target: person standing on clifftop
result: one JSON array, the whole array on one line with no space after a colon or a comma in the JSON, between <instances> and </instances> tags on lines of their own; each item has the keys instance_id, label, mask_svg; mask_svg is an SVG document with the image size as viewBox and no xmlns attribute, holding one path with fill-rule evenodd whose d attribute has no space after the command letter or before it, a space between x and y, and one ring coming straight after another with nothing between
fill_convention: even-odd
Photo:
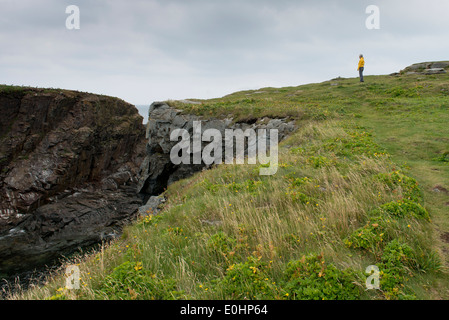
<instances>
[{"instance_id":1,"label":"person standing on clifftop","mask_svg":"<svg viewBox=\"0 0 449 320\"><path fill-rule=\"evenodd\" d=\"M360 59L358 65L358 69L360 78L360 82L364 82L363 74L365 61L364 62L364 58L362 54L360 54L359 57Z\"/></svg>"}]
</instances>

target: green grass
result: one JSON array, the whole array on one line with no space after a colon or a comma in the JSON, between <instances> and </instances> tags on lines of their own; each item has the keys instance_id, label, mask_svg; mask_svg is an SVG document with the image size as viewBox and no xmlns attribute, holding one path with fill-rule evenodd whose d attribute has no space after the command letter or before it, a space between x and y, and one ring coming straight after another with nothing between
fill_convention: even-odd
<instances>
[{"instance_id":1,"label":"green grass","mask_svg":"<svg viewBox=\"0 0 449 320\"><path fill-rule=\"evenodd\" d=\"M81 290L66 290L63 275L56 275L45 287L38 287L11 298L42 299L443 299L449 299L448 244L440 239L441 233L449 231L448 207L449 195L432 191L436 184L449 190L449 165L444 159L449 147L449 128L448 75L420 76L367 76L364 84L358 83L357 79L336 79L322 83L284 88L264 88L257 91L245 91L191 105L170 100L171 106L204 116L233 117L235 122L263 117L287 117L296 120L299 129L281 144L279 152L279 168L275 176L258 176L258 165L221 165L171 185L165 193L167 200L161 215L142 218L126 228L121 239L93 254L76 260L81 270ZM381 290L365 291L366 267L372 265L379 266Z\"/></svg>"}]
</instances>

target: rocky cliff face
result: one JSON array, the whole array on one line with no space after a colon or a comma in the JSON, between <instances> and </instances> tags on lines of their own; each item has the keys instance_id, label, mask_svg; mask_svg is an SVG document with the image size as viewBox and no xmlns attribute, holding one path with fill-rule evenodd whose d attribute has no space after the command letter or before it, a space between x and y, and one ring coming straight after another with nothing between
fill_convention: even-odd
<instances>
[{"instance_id":1,"label":"rocky cliff face","mask_svg":"<svg viewBox=\"0 0 449 320\"><path fill-rule=\"evenodd\" d=\"M173 182L193 174L210 166L203 162L195 164L193 160L188 164L174 164L170 158L170 153L173 148L179 141L172 141L170 137L171 133L177 129L184 129L192 138L194 131L194 121L201 122L201 133L208 129L214 129L221 133L222 141L222 159L224 163L226 141L225 136L225 130L243 130L252 129L255 131L259 129L276 129L278 133L277 140L279 141L283 139L295 129L295 123L286 119L273 119L263 118L251 123L234 123L232 119L218 119L212 118L206 119L190 114L185 114L180 110L174 109L164 102L155 102L150 106L149 113L149 120L147 124L147 133L148 143L146 149L146 156L142 164L139 176L138 189L139 192L146 195L156 195L164 191L167 186ZM248 152L249 144L245 146L245 155ZM203 143L199 151L202 152L206 144ZM256 145L260 136L254 141ZM268 134L267 139L271 139ZM268 147L270 142L267 142Z\"/></svg>"},{"instance_id":2,"label":"rocky cliff face","mask_svg":"<svg viewBox=\"0 0 449 320\"><path fill-rule=\"evenodd\" d=\"M174 164L169 154L178 141L172 141L170 135L177 128L193 134L195 120L201 122L201 132L215 128L223 137L223 149L226 145L225 130L277 129L277 140L281 140L295 129L295 123L286 119L261 119L247 123L236 123L229 119L204 119L173 108L161 101L151 104L146 132L136 108L116 98L71 91L5 87L0 89L0 205L0 274L11 275L46 263L79 247L85 247L116 236L120 232L123 225L147 211L156 212L158 206L164 199L158 196L171 183L211 166L204 163ZM204 143L198 151L203 152ZM262 138L270 140L271 136Z\"/></svg>"},{"instance_id":3,"label":"rocky cliff face","mask_svg":"<svg viewBox=\"0 0 449 320\"><path fill-rule=\"evenodd\" d=\"M132 218L142 201L136 193L137 175L145 147L145 130L142 124L142 118L135 107L117 98L64 90L51 90L11 87L2 87L0 93L0 273L12 274L49 261L80 246L89 245L113 236L125 221Z\"/></svg>"}]
</instances>

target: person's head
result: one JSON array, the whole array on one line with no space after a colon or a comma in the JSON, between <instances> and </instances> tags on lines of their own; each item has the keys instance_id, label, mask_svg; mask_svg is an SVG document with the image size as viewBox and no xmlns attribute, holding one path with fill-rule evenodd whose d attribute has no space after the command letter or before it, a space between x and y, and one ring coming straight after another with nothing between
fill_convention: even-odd
<instances>
[{"instance_id":1,"label":"person's head","mask_svg":"<svg viewBox=\"0 0 449 320\"><path fill-rule=\"evenodd\" d=\"M363 54L361 54L360 53L359 58L363 58Z\"/></svg>"}]
</instances>

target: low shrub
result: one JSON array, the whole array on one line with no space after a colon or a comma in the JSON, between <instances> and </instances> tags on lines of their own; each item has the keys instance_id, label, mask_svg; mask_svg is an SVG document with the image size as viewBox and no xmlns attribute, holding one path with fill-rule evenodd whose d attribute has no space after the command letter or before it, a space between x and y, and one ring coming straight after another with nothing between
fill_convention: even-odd
<instances>
[{"instance_id":1,"label":"low shrub","mask_svg":"<svg viewBox=\"0 0 449 320\"><path fill-rule=\"evenodd\" d=\"M407 176L398 171L395 171L390 173L384 174L384 173L376 175L374 178L384 183L389 187L391 191L396 192L401 189L402 194L403 198L414 201L419 203L423 200L422 192L417 181L413 178Z\"/></svg>"},{"instance_id":2,"label":"low shrub","mask_svg":"<svg viewBox=\"0 0 449 320\"><path fill-rule=\"evenodd\" d=\"M290 200L293 202L298 202L304 204L308 204L312 202L313 201L312 198L301 192L296 190L293 190L286 192L286 195L289 196Z\"/></svg>"},{"instance_id":3,"label":"low shrub","mask_svg":"<svg viewBox=\"0 0 449 320\"><path fill-rule=\"evenodd\" d=\"M447 151L443 153L437 157L436 157L431 160L445 163L449 163L449 151Z\"/></svg>"},{"instance_id":4,"label":"low shrub","mask_svg":"<svg viewBox=\"0 0 449 320\"><path fill-rule=\"evenodd\" d=\"M414 293L403 285L412 275L412 269L416 267L416 261L412 248L406 244L401 242L397 239L394 239L385 246L379 267L381 271L380 278L380 287L387 299L414 299L415 297Z\"/></svg>"},{"instance_id":5,"label":"low shrub","mask_svg":"<svg viewBox=\"0 0 449 320\"><path fill-rule=\"evenodd\" d=\"M314 168L329 167L335 165L336 161L323 156L311 156L306 159L306 163L310 165Z\"/></svg>"},{"instance_id":6,"label":"low shrub","mask_svg":"<svg viewBox=\"0 0 449 320\"><path fill-rule=\"evenodd\" d=\"M360 294L360 288L355 283L360 278L356 271L350 269L340 270L331 264L326 264L322 255L310 255L299 260L291 261L288 264L284 274L285 278L285 282L282 289L286 291L285 295L290 299L307 300L322 300L326 299L333 300L354 300L359 298Z\"/></svg>"},{"instance_id":7,"label":"low shrub","mask_svg":"<svg viewBox=\"0 0 449 320\"><path fill-rule=\"evenodd\" d=\"M267 271L269 267L266 263L262 262L260 258L249 256L246 262L242 263L233 264L228 267L225 275L217 284L227 299L278 299L280 295L280 291L275 284L270 278Z\"/></svg>"},{"instance_id":8,"label":"low shrub","mask_svg":"<svg viewBox=\"0 0 449 320\"><path fill-rule=\"evenodd\" d=\"M210 237L207 243L207 247L208 249L216 252L222 255L226 255L233 250L237 242L237 240L229 236L225 233L221 231Z\"/></svg>"},{"instance_id":9,"label":"low shrub","mask_svg":"<svg viewBox=\"0 0 449 320\"><path fill-rule=\"evenodd\" d=\"M169 300L179 298L183 293L176 291L176 283L174 279L161 279L154 274L150 272L143 267L141 262L136 262L126 261L115 268L104 280L100 288L96 291L98 295L102 295L106 294L109 299L116 300L132 300L136 299L141 300Z\"/></svg>"},{"instance_id":10,"label":"low shrub","mask_svg":"<svg viewBox=\"0 0 449 320\"><path fill-rule=\"evenodd\" d=\"M406 199L397 201L393 201L380 206L379 211L389 215L401 218L410 217L415 217L420 219L424 219L428 221L430 220L430 216L426 209L419 204L413 201Z\"/></svg>"},{"instance_id":11,"label":"low shrub","mask_svg":"<svg viewBox=\"0 0 449 320\"><path fill-rule=\"evenodd\" d=\"M347 247L357 249L364 249L375 254L379 254L384 246L385 242L389 240L389 236L386 232L387 225L394 222L381 216L373 216L364 226L356 230L345 239L345 243Z\"/></svg>"}]
</instances>

